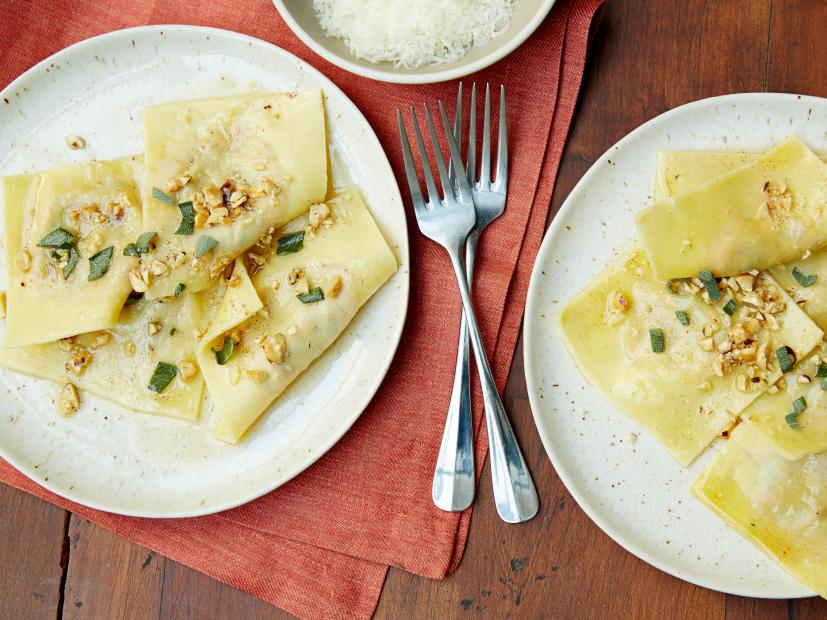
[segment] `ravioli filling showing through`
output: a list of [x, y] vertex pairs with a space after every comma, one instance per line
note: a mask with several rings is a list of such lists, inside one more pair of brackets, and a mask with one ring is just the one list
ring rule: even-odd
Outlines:
[[266, 261], [251, 277], [238, 260], [220, 306], [198, 347], [198, 359], [218, 415], [214, 433], [221, 440], [235, 444], [291, 382], [330, 347], [347, 327], [360, 308], [397, 270], [397, 261], [357, 190], [348, 190], [281, 230]]
[[123, 255], [124, 246], [135, 240], [142, 230], [139, 184], [142, 162], [141, 157], [128, 157], [109, 161], [98, 161], [53, 169], [35, 174], [3, 178], [5, 237], [6, 244], [7, 306], [4, 340], [7, 347], [49, 342], [94, 330], [111, 328], [116, 324], [120, 310], [131, 290], [127, 273], [138, 263], [135, 258]]
[[158, 247], [144, 256], [133, 274], [134, 285], [150, 299], [172, 295], [176, 287], [183, 283], [192, 294], [213, 284], [236, 257], [255, 244], [267, 228], [280, 227], [308, 211], [311, 205], [324, 200], [328, 187], [328, 161], [323, 95], [319, 89], [296, 93], [265, 93], [169, 103], [145, 108], [146, 174], [144, 181], [144, 229], [158, 232]]
[[822, 341], [823, 333], [768, 274], [748, 275], [743, 287], [727, 279], [714, 282], [721, 298], [714, 302], [705, 297], [705, 288], [690, 280], [670, 283], [669, 287], [655, 278], [643, 251], [635, 249], [598, 275], [590, 286], [565, 307], [560, 319], [564, 339], [581, 372], [617, 407], [657, 437], [680, 464], [686, 466], [694, 460], [713, 439], [733, 424], [744, 409], [777, 381], [782, 374], [774, 352], [786, 346], [797, 359], [802, 359]]

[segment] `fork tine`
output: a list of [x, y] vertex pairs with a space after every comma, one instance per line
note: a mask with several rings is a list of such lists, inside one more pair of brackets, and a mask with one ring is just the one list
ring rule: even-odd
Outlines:
[[450, 156], [450, 160], [457, 172], [456, 183], [458, 192], [460, 196], [464, 201], [473, 202], [473, 198], [471, 193], [471, 189], [464, 171], [459, 148], [450, 131], [448, 119], [444, 106], [440, 100], [438, 103], [444, 129], [446, 133]]
[[404, 162], [405, 172], [412, 201], [417, 217], [419, 217], [422, 211], [425, 210], [423, 198], [417, 175], [407, 134], [402, 115], [397, 107], [397, 118], [400, 132], [400, 136]]
[[[461, 144], [463, 116], [462, 112], [463, 94], [463, 86], [461, 81], [458, 87], [453, 127], [453, 132], [454, 138], [457, 144]], [[453, 186], [456, 186], [454, 169], [452, 159], [449, 159], [448, 166], [448, 174]]]
[[500, 86], [500, 104], [499, 117], [498, 140], [496, 171], [496, 177], [492, 190], [505, 192], [507, 187], [508, 175], [508, 146], [506, 116], [506, 105], [504, 84]]
[[468, 141], [466, 171], [469, 183], [473, 185], [476, 179], [476, 87], [475, 81], [472, 85], [468, 134]]
[[[445, 201], [449, 206], [455, 204], [456, 200], [441, 151], [441, 146], [436, 134], [431, 113], [427, 104], [424, 104], [425, 115], [429, 131], [439, 175], [442, 184]], [[451, 140], [451, 131], [446, 127], [446, 134], [450, 143]]]
[[480, 185], [483, 190], [489, 189], [491, 172], [490, 167], [491, 154], [490, 125], [490, 89], [489, 84], [486, 84], [483, 136], [481, 157], [480, 180]]
[[[434, 207], [439, 204], [441, 197], [436, 187], [430, 164], [419, 125], [413, 106], [411, 106], [412, 123], [422, 162], [423, 173], [428, 193], [428, 202], [429, 206]], [[434, 150], [439, 158], [439, 145], [437, 141]], [[438, 163], [442, 160], [438, 158]]]

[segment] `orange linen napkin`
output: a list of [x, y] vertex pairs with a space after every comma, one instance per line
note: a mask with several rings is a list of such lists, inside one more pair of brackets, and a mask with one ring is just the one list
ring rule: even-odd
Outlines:
[[[347, 435], [319, 462], [288, 484], [246, 506], [208, 517], [177, 520], [155, 520], [121, 517], [85, 508], [51, 494], [0, 460], [0, 480], [57, 504], [152, 549], [304, 618], [369, 617], [375, 608], [389, 564], [432, 578], [442, 578], [458, 567], [466, 543], [471, 511], [445, 514], [431, 503], [431, 482], [452, 382], [460, 307], [454, 276], [443, 250], [421, 237], [410, 212], [412, 289], [408, 319], [399, 350], [387, 378], [371, 404]], [[474, 296], [481, 329], [500, 389], [504, 386], [518, 337], [530, 271], [542, 237], [553, 185], [580, 87], [590, 27], [603, 0], [558, 0], [549, 17], [529, 40], [505, 60], [466, 80], [506, 85], [512, 170], [506, 213], [487, 230], [479, 247]], [[182, 0], [174, 3], [157, 0], [106, 1], [55, 0], [10, 4], [0, 25], [0, 84], [6, 84], [33, 63], [81, 39], [115, 29], [144, 24], [192, 23], [236, 30], [275, 43], [311, 63], [337, 83], [365, 114], [384, 146], [398, 176], [402, 171], [394, 109], [423, 101], [455, 101], [456, 82], [426, 86], [389, 85], [353, 76], [317, 57], [290, 32], [268, 0]], [[474, 386], [478, 476], [487, 450], [479, 388]]]

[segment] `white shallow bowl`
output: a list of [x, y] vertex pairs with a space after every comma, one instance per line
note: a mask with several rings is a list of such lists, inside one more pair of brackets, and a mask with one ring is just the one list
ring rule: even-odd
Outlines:
[[688, 490], [724, 442], [718, 442], [688, 469], [680, 468], [658, 441], [608, 402], [581, 376], [566, 348], [559, 330], [559, 316], [564, 305], [637, 238], [633, 215], [651, 203], [657, 150], [764, 150], [794, 133], [800, 136], [817, 152], [827, 152], [827, 103], [825, 99], [784, 94], [733, 94], [694, 102], [669, 111], [639, 127], [602, 155], [575, 187], [548, 229], [531, 276], [525, 319], [525, 364], [530, 405], [543, 443], [560, 478], [588, 516], [621, 546], [650, 564], [686, 581], [722, 592], [753, 597], [794, 598], [813, 594], [693, 497]]
[[[35, 171], [58, 165], [141, 152], [143, 148], [142, 107], [158, 102], [257, 91], [280, 91], [322, 87], [325, 96], [334, 185], [357, 184], [400, 263], [400, 269], [366, 305], [334, 346], [292, 384], [236, 447], [225, 444], [211, 437], [212, 407], [205, 407], [198, 425], [136, 412], [84, 394], [82, 409], [67, 420], [59, 417], [54, 406], [57, 385], [0, 369], [0, 455], [33, 480], [70, 500], [114, 513], [152, 517], [182, 517], [212, 513], [242, 504], [278, 487], [308, 467], [336, 443], [360, 415], [383, 380], [399, 341], [407, 309], [409, 273], [406, 221], [399, 192], [391, 167], [372, 129], [354, 104], [328, 79], [298, 58], [268, 43], [229, 31], [189, 26], [152, 26], [117, 31], [78, 43], [37, 64], [0, 93], [0, 175]], [[70, 151], [63, 140], [72, 133], [86, 138], [85, 150]], [[0, 289], [5, 290], [5, 268], [0, 257]]]
[[519, 0], [506, 30], [484, 46], [472, 48], [461, 59], [447, 63], [430, 65], [413, 70], [394, 67], [392, 63], [372, 63], [354, 56], [342, 40], [330, 37], [321, 28], [310, 0], [272, 0], [282, 17], [297, 37], [315, 52], [338, 67], [361, 76], [385, 82], [417, 84], [434, 83], [460, 78], [485, 68], [502, 59], [516, 49], [535, 31], [554, 5], [555, 0]]

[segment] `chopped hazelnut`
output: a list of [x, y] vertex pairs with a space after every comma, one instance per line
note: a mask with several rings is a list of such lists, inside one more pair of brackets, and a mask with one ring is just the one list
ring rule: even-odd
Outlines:
[[264, 352], [268, 361], [273, 364], [283, 364], [285, 358], [287, 345], [285, 336], [280, 333], [264, 338], [263, 345]]
[[309, 212], [309, 223], [312, 229], [316, 230], [330, 214], [330, 210], [328, 206], [323, 203], [311, 205]]
[[223, 191], [213, 184], [207, 184], [202, 189], [202, 191], [206, 205], [210, 207], [218, 207], [223, 205]]
[[218, 225], [226, 223], [229, 218], [229, 212], [227, 208], [222, 206], [220, 206], [212, 209], [206, 221], [207, 225]]
[[150, 321], [148, 324], [148, 336], [154, 336], [162, 330], [162, 323], [158, 321]]
[[741, 289], [745, 291], [753, 291], [755, 277], [750, 274], [742, 274], [734, 278], [737, 282]]
[[65, 383], [60, 393], [58, 404], [58, 410], [60, 414], [65, 417], [70, 415], [79, 409], [79, 395], [75, 386], [71, 383]]
[[194, 378], [197, 374], [198, 370], [196, 365], [190, 361], [184, 361], [179, 362], [179, 368], [180, 374], [184, 382], [188, 382]]
[[77, 376], [81, 376], [92, 361], [92, 355], [86, 352], [81, 351], [74, 354], [66, 364], [66, 369], [72, 372]]
[[170, 180], [167, 186], [167, 191], [172, 192], [176, 192], [185, 186], [191, 180], [191, 176], [185, 175], [180, 175]]
[[293, 285], [298, 294], [302, 294], [307, 295], [309, 292], [310, 288], [308, 280], [305, 278], [301, 278]]
[[129, 280], [133, 290], [138, 293], [145, 293], [148, 289], [148, 283], [144, 279], [139, 268], [135, 266], [129, 273]]
[[226, 333], [226, 337], [230, 338], [233, 342], [235, 346], [241, 343], [243, 335], [243, 330], [237, 327], [232, 329]]
[[110, 333], [105, 331], [97, 333], [94, 337], [91, 345], [90, 345], [93, 350], [98, 349], [106, 345], [110, 342], [112, 337]]
[[300, 278], [301, 278], [303, 274], [303, 270], [300, 268], [295, 268], [289, 272], [288, 277], [288, 283], [292, 285], [297, 283]]

